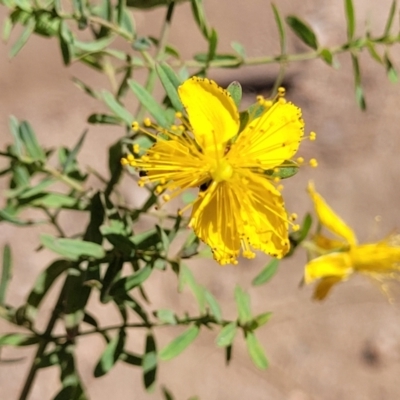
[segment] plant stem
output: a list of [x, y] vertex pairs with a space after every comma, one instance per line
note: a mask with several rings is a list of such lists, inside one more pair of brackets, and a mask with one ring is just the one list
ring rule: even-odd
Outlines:
[[27, 399], [31, 389], [38, 369], [37, 364], [40, 359], [44, 353], [47, 346], [52, 340], [51, 333], [59, 316], [61, 309], [62, 304], [64, 297], [66, 286], [66, 281], [65, 281], [62, 289], [61, 289], [59, 297], [53, 311], [46, 328], [44, 332], [41, 336], [42, 338], [32, 362], [32, 363], [19, 398], [19, 400], [25, 400]]

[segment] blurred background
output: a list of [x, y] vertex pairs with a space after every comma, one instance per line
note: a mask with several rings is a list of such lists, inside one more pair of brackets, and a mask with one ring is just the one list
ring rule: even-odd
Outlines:
[[[159, 366], [158, 384], [165, 384], [177, 400], [197, 395], [200, 399], [347, 400], [395, 400], [400, 398], [400, 306], [398, 301], [391, 305], [376, 285], [361, 277], [338, 286], [324, 303], [312, 302], [312, 288], [299, 288], [306, 259], [305, 252], [299, 250], [294, 257], [281, 263], [279, 272], [268, 285], [255, 288], [250, 283], [269, 259], [262, 256], [235, 266], [221, 267], [211, 260], [191, 260], [190, 265], [198, 281], [206, 286], [220, 302], [225, 316], [236, 318], [232, 289], [239, 283], [250, 291], [254, 312], [273, 311], [273, 318], [257, 333], [271, 362], [268, 371], [260, 371], [251, 363], [241, 337], [236, 339], [232, 362], [225, 366], [224, 352], [215, 346], [216, 331], [205, 332], [180, 356]], [[364, 53], [359, 58], [368, 109], [362, 113], [355, 101], [352, 69], [349, 53], [338, 57], [340, 67], [335, 69], [318, 60], [289, 64], [284, 82], [287, 89], [287, 98], [302, 108], [307, 130], [317, 132], [317, 142], [303, 143], [300, 156], [318, 158], [318, 169], [305, 168], [285, 185], [284, 194], [288, 209], [302, 216], [312, 208], [305, 189], [310, 178], [336, 212], [354, 229], [361, 242], [375, 241], [400, 228], [399, 198], [400, 140], [399, 85], [390, 83], [383, 68]], [[84, 130], [90, 129], [80, 158], [82, 163], [107, 175], [107, 149], [122, 132], [114, 127], [86, 124], [87, 116], [103, 107], [74, 86], [70, 78], [75, 76], [98, 87], [106, 87], [107, 83], [100, 74], [81, 65], [63, 66], [57, 41], [33, 36], [15, 59], [8, 59], [9, 44], [0, 44], [0, 140], [2, 149], [11, 141], [8, 125], [9, 114], [30, 121], [42, 144], [47, 146], [74, 145]], [[240, 2], [206, 0], [205, 5], [210, 23], [219, 33], [221, 52], [228, 51], [233, 40], [243, 43], [249, 56], [278, 55], [279, 42], [270, 2], [263, 0]], [[144, 393], [140, 369], [120, 363], [106, 376], [95, 380], [92, 371], [104, 347], [103, 341], [95, 337], [80, 338], [79, 370], [91, 399], [163, 399], [159, 386], [153, 394]], [[11, 304], [22, 304], [38, 272], [55, 256], [47, 251], [37, 252], [38, 235], [47, 228], [22, 229], [2, 223], [0, 230], [0, 245], [11, 243], [15, 268], [8, 298]], [[275, 4], [283, 15], [295, 14], [308, 22], [315, 30], [323, 46], [339, 45], [346, 41], [346, 26], [343, 2], [308, 0], [300, 2], [277, 0]], [[224, 87], [234, 80], [240, 81], [245, 93], [244, 104], [252, 103], [256, 94], [268, 95], [278, 73], [278, 65], [212, 71], [210, 76]], [[189, 292], [177, 293], [177, 282], [173, 273], [163, 273], [151, 278], [145, 285], [155, 305], [196, 313], [195, 301]], [[16, 363], [0, 364], [0, 399], [16, 400], [33, 355], [31, 349], [2, 349], [2, 358], [20, 358]], [[188, 3], [176, 7], [170, 40], [187, 58], [207, 46], [194, 24]], [[364, 32], [367, 20], [374, 34], [383, 32], [391, 1], [357, 0], [355, 4], [358, 31]], [[58, 370], [50, 368], [40, 371], [30, 398], [34, 400], [50, 399], [58, 390]], [[156, 9], [148, 11], [133, 11], [138, 32], [158, 34], [165, 10]], [[141, 195], [132, 180], [124, 179], [120, 186], [121, 191], [133, 202]], [[179, 333], [177, 329], [165, 328], [156, 333], [161, 348]], [[69, 234], [79, 230], [78, 214], [69, 213], [62, 222]], [[111, 306], [94, 305], [104, 322], [117, 321]], [[291, 33], [288, 38], [289, 53], [304, 51], [306, 47]], [[133, 349], [143, 347], [143, 338], [136, 335], [129, 340]], [[53, 300], [52, 292], [42, 311], [45, 322]], [[400, 66], [398, 45], [391, 51], [395, 65]], [[0, 320], [0, 333], [16, 329]], [[395, 298], [399, 290], [395, 282], [391, 290]], [[6, 14], [4, 7], [0, 7], [0, 21]], [[1, 181], [2, 190], [7, 182]]]

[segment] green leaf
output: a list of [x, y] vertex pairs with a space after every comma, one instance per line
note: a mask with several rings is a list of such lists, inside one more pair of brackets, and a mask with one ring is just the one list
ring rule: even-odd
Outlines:
[[77, 207], [78, 201], [77, 199], [58, 193], [47, 193], [42, 196], [38, 198], [31, 201], [30, 203], [32, 206], [45, 208], [66, 209], [80, 209]]
[[225, 347], [230, 346], [233, 342], [237, 332], [237, 326], [236, 322], [231, 322], [223, 327], [218, 335], [216, 339], [216, 342], [217, 346], [221, 347]]
[[177, 337], [160, 351], [159, 355], [160, 359], [166, 361], [171, 359], [175, 357], [184, 351], [197, 337], [200, 331], [199, 327], [196, 325], [192, 325], [180, 335]]
[[156, 311], [156, 317], [162, 322], [171, 325], [176, 325], [177, 322], [175, 314], [172, 310], [166, 309], [160, 309]]
[[318, 47], [318, 42], [315, 34], [312, 29], [310, 25], [295, 16], [289, 16], [285, 19], [287, 23], [296, 35], [301, 40], [307, 45], [316, 50]]
[[[22, 141], [20, 137], [19, 127], [19, 123], [18, 119], [14, 116], [11, 115], [9, 118], [9, 126], [14, 142], [13, 148], [17, 157], [20, 158], [24, 155], [23, 150], [23, 145]], [[28, 178], [28, 182], [29, 184], [29, 180]]]
[[82, 134], [78, 141], [72, 150], [68, 153], [68, 157], [62, 165], [62, 172], [64, 173], [68, 173], [74, 164], [75, 164], [77, 156], [82, 147], [88, 131], [88, 129], [86, 129]]
[[279, 260], [277, 259], [272, 259], [264, 269], [253, 279], [252, 283], [254, 286], [258, 286], [266, 283], [267, 282], [274, 276], [278, 269], [279, 265]]
[[147, 264], [147, 265], [134, 274], [130, 276], [122, 278], [113, 285], [110, 290], [110, 295], [115, 296], [127, 293], [134, 288], [140, 285], [151, 275], [152, 269], [151, 265]]
[[191, 0], [191, 6], [194, 18], [201, 32], [206, 39], [210, 38], [209, 37], [209, 29], [208, 24], [206, 20], [205, 12], [203, 4], [203, 0]]
[[284, 179], [289, 178], [297, 174], [299, 170], [299, 167], [297, 163], [291, 160], [285, 160], [283, 163], [272, 170], [266, 170], [264, 173], [268, 176], [272, 178], [279, 177], [277, 178]]
[[268, 322], [272, 315], [272, 312], [266, 312], [256, 316], [253, 320], [250, 325], [250, 329], [253, 330], [257, 329], [264, 325]]
[[355, 95], [357, 103], [362, 111], [366, 109], [366, 104], [363, 90], [361, 82], [361, 76], [358, 58], [357, 55], [356, 55], [352, 53], [351, 56], [353, 67], [355, 86]]
[[386, 71], [389, 79], [391, 83], [397, 83], [398, 81], [398, 75], [396, 70], [391, 60], [387, 51], [386, 50], [384, 57], [384, 62], [386, 67]]
[[272, 8], [273, 10], [274, 16], [278, 29], [280, 44], [281, 54], [286, 54], [286, 32], [284, 23], [282, 18], [277, 7], [276, 7], [274, 3], [271, 3]]
[[383, 36], [388, 36], [390, 33], [391, 28], [393, 23], [397, 5], [397, 0], [393, 0], [391, 6], [389, 13], [389, 14], [385, 27], [384, 31]]
[[215, 29], [213, 28], [212, 28], [208, 39], [209, 49], [208, 47], [207, 61], [209, 61], [213, 60], [215, 56], [218, 43], [218, 35]]
[[105, 90], [102, 91], [104, 101], [113, 113], [122, 120], [124, 121], [127, 126], [131, 126], [131, 125], [134, 120], [134, 119], [133, 115], [122, 106], [115, 98], [111, 93]]
[[23, 47], [27, 42], [34, 30], [36, 25], [36, 21], [34, 17], [32, 16], [28, 21], [23, 32], [14, 44], [11, 49], [9, 54], [11, 58], [16, 56], [18, 53]]
[[[146, 9], [159, 6], [163, 6], [170, 5], [172, 1], [168, 0], [127, 0], [127, 6], [136, 8], [141, 9]], [[174, 0], [175, 3], [180, 3], [188, 0]]]
[[22, 121], [19, 127], [20, 137], [26, 149], [27, 153], [33, 160], [38, 161], [45, 161], [46, 157], [45, 153], [41, 146], [40, 146], [38, 142], [35, 134], [29, 123], [26, 121]]
[[353, 2], [352, 0], [345, 0], [345, 11], [347, 23], [347, 36], [349, 41], [352, 41], [355, 31], [355, 18]]
[[36, 316], [37, 316], [38, 308], [47, 293], [58, 277], [66, 270], [71, 267], [71, 263], [67, 261], [63, 260], [56, 260], [51, 264], [43, 271], [39, 275], [36, 279], [34, 286], [27, 299], [27, 303], [25, 311], [26, 317], [30, 320], [35, 320]]
[[76, 86], [90, 96], [96, 99], [101, 99], [101, 95], [86, 84], [81, 80], [75, 77], [72, 77], [72, 80]]
[[108, 373], [112, 368], [118, 360], [122, 353], [125, 345], [126, 335], [125, 330], [121, 329], [118, 334], [113, 337], [107, 345], [100, 359], [95, 368], [94, 373], [94, 377], [100, 377]]
[[325, 49], [320, 50], [320, 52], [319, 53], [323, 61], [324, 60], [328, 65], [332, 66], [333, 64], [333, 55], [329, 49], [323, 48]]
[[164, 110], [148, 91], [142, 86], [138, 83], [133, 80], [128, 80], [128, 83], [131, 89], [141, 103], [154, 118], [160, 126], [167, 128], [170, 125], [166, 117]]
[[377, 62], [381, 64], [383, 63], [383, 59], [382, 58], [377, 51], [374, 43], [369, 40], [366, 41], [366, 46], [368, 51], [372, 58], [376, 60]]
[[237, 108], [239, 109], [242, 96], [242, 88], [239, 82], [235, 81], [231, 83], [230, 83], [227, 89], [228, 92], [231, 96]]
[[7, 42], [9, 38], [13, 27], [13, 23], [11, 18], [10, 17], [6, 17], [4, 21], [3, 28], [2, 39], [5, 43]]
[[164, 400], [174, 400], [174, 398], [170, 391], [165, 387], [162, 387], [163, 397], [164, 395]]
[[99, 52], [104, 49], [108, 47], [114, 40], [116, 36], [110, 36], [112, 37], [107, 37], [97, 40], [90, 42], [83, 42], [76, 40], [74, 40], [74, 46], [77, 48], [86, 52], [94, 53]]
[[61, 21], [59, 28], [58, 39], [59, 39], [60, 47], [64, 64], [65, 65], [69, 65], [73, 56], [73, 45], [74, 39], [73, 35], [65, 21]]
[[149, 333], [146, 338], [145, 350], [142, 361], [143, 375], [144, 386], [148, 392], [154, 391], [157, 372], [157, 351], [156, 344], [153, 334]]
[[[156, 64], [156, 70], [161, 82], [172, 105], [176, 111], [184, 112], [184, 108], [182, 104], [177, 91], [177, 87], [180, 85], [179, 80], [172, 69], [166, 64], [162, 63], [163, 64]], [[175, 77], [171, 79], [171, 76], [175, 76]]]
[[221, 309], [218, 303], [215, 298], [208, 290], [204, 289], [204, 295], [206, 303], [209, 305], [210, 311], [211, 313], [215, 318], [217, 322], [221, 322], [222, 320], [222, 314]]
[[50, 235], [46, 234], [40, 234], [40, 241], [42, 245], [56, 253], [61, 255], [71, 260], [77, 261], [81, 256], [93, 257], [99, 259], [105, 257], [105, 252], [103, 248], [98, 244], [91, 242], [84, 241], [76, 239], [62, 238], [56, 238]]
[[30, 335], [21, 333], [9, 333], [11, 334], [6, 334], [0, 335], [0, 346], [26, 346], [38, 343], [39, 342], [39, 338], [35, 336]]
[[12, 261], [11, 250], [9, 245], [5, 245], [3, 251], [3, 255], [2, 268], [0, 280], [0, 306], [4, 306], [5, 302], [7, 288], [12, 276]]
[[244, 59], [247, 57], [246, 54], [245, 48], [244, 47], [241, 43], [234, 41], [232, 42], [231, 43], [231, 47], [232, 47], [234, 51], [236, 51], [241, 58]]
[[205, 291], [203, 287], [196, 282], [194, 276], [192, 272], [186, 265], [182, 264], [180, 269], [179, 280], [179, 291], [183, 290], [183, 287], [187, 284], [193, 293], [198, 303], [201, 314], [205, 312]]
[[142, 364], [142, 357], [139, 356], [125, 351], [124, 352], [123, 351], [118, 359], [128, 364], [136, 366], [141, 366]]
[[267, 368], [268, 366], [268, 362], [263, 349], [253, 332], [248, 332], [246, 336], [246, 344], [248, 352], [252, 360], [257, 367], [263, 370]]
[[240, 286], [236, 286], [235, 289], [234, 294], [239, 316], [239, 320], [240, 324], [244, 325], [252, 319], [250, 303], [250, 296], [245, 292], [243, 290]]

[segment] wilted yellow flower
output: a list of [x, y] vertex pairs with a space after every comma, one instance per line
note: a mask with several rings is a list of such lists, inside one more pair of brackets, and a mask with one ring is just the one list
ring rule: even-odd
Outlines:
[[310, 261], [305, 267], [305, 283], [309, 284], [318, 280], [314, 293], [314, 298], [320, 300], [324, 299], [335, 284], [347, 280], [355, 273], [364, 274], [380, 282], [388, 278], [394, 278], [400, 270], [400, 236], [392, 235], [378, 243], [358, 244], [353, 230], [338, 216], [334, 212], [314, 189], [314, 185], [311, 182], [307, 188], [312, 199], [319, 222], [338, 238], [331, 239], [319, 233], [313, 237], [313, 250], [322, 255]]
[[162, 194], [167, 189], [169, 193], [162, 197], [166, 202], [189, 188], [199, 188], [198, 198], [188, 207], [193, 206], [189, 225], [200, 239], [211, 247], [215, 260], [221, 264], [236, 263], [240, 252], [244, 257], [251, 258], [255, 256], [253, 250], [260, 250], [280, 259], [289, 251], [288, 228], [292, 223], [286, 212], [281, 194], [274, 185], [275, 180], [271, 173], [277, 167], [284, 167], [286, 162], [296, 153], [303, 134], [304, 125], [299, 108], [288, 102], [280, 94], [275, 103], [261, 99], [257, 102], [265, 108], [262, 114], [250, 121], [239, 135], [240, 119], [238, 110], [230, 94], [211, 80], [193, 77], [182, 84], [177, 90], [187, 114], [187, 120], [180, 113], [181, 124], [168, 130], [152, 125], [161, 134], [155, 135], [143, 128], [141, 132], [146, 132], [155, 139], [156, 143], [140, 157], [129, 156], [121, 161], [145, 172], [138, 184], [157, 182], [156, 193]]

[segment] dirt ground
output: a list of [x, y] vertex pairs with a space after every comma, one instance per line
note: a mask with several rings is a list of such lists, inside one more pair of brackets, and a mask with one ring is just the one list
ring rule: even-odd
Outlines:
[[[268, 285], [252, 289], [251, 281], [266, 263], [266, 256], [232, 267], [219, 267], [212, 261], [193, 261], [190, 265], [199, 282], [207, 286], [221, 303], [226, 317], [234, 317], [233, 288], [239, 283], [250, 291], [254, 312], [274, 311], [273, 319], [257, 333], [270, 360], [270, 368], [263, 372], [256, 369], [249, 360], [242, 338], [237, 338], [232, 363], [226, 368], [223, 352], [214, 345], [216, 332], [204, 332], [188, 350], [172, 361], [161, 363], [158, 382], [167, 386], [178, 400], [196, 395], [203, 400], [239, 399], [274, 400], [400, 400], [400, 300], [390, 305], [377, 286], [365, 279], [356, 278], [336, 288], [322, 305], [311, 300], [311, 288], [299, 288], [306, 255], [299, 251], [296, 257], [282, 263], [279, 273]], [[356, 232], [360, 241], [377, 240], [400, 227], [399, 200], [400, 135], [399, 86], [388, 81], [383, 68], [363, 54], [361, 58], [362, 75], [369, 109], [361, 113], [354, 99], [351, 67], [348, 55], [339, 56], [340, 68], [334, 69], [317, 60], [289, 65], [286, 79], [288, 98], [302, 108], [307, 131], [317, 131], [318, 141], [304, 144], [302, 152], [306, 158], [316, 157], [320, 163], [317, 169], [304, 169], [286, 184], [284, 194], [288, 208], [302, 215], [312, 208], [305, 189], [308, 180], [313, 178], [319, 191]], [[30, 121], [42, 142], [49, 146], [73, 145], [87, 126], [86, 117], [99, 109], [99, 104], [87, 97], [72, 84], [71, 77], [76, 76], [100, 86], [105, 84], [97, 73], [79, 66], [63, 68], [56, 40], [32, 38], [16, 59], [8, 60], [9, 45], [0, 44], [0, 141], [2, 149], [9, 142], [8, 119], [10, 114]], [[269, 1], [261, 0], [238, 2], [205, 0], [211, 23], [220, 34], [221, 51], [228, 50], [230, 41], [236, 40], [244, 44], [249, 55], [260, 56], [278, 52], [278, 40]], [[100, 338], [80, 340], [79, 370], [91, 399], [162, 399], [160, 388], [150, 395], [143, 390], [140, 370], [120, 363], [105, 377], [95, 380], [92, 371], [104, 347]], [[13, 304], [21, 304], [39, 271], [47, 265], [52, 256], [49, 252], [36, 252], [39, 229], [21, 229], [2, 224], [0, 228], [0, 245], [11, 243], [14, 259], [14, 277], [7, 300]], [[331, 46], [343, 43], [346, 35], [343, 2], [312, 0], [297, 2], [278, 0], [276, 4], [284, 15], [294, 13], [306, 19], [315, 29], [322, 44]], [[22, 357], [20, 362], [0, 365], [0, 400], [16, 400], [33, 354], [29, 349], [7, 349], [2, 350], [3, 358]], [[155, 304], [196, 313], [196, 305], [190, 293], [176, 294], [177, 283], [172, 273], [160, 274], [148, 281], [146, 287]], [[212, 76], [222, 85], [238, 79], [247, 91], [247, 101], [270, 84], [277, 72], [277, 66], [213, 71]], [[106, 174], [106, 149], [121, 132], [109, 127], [89, 126], [89, 134], [81, 159], [84, 165], [90, 165]], [[177, 9], [171, 40], [188, 56], [200, 49], [205, 49], [205, 43], [192, 24], [188, 4]], [[359, 33], [363, 32], [367, 18], [374, 33], [382, 32], [391, 1], [355, 0]], [[30, 400], [50, 400], [57, 391], [58, 372], [55, 368], [39, 372]], [[156, 29], [163, 13], [152, 11], [136, 14], [137, 30], [143, 32]], [[160, 347], [176, 336], [179, 330], [171, 328], [157, 334]], [[116, 318], [109, 306], [94, 306], [105, 322]], [[64, 221], [68, 232], [77, 232], [79, 221], [69, 215]], [[136, 188], [125, 180], [120, 189], [134, 201]], [[141, 351], [143, 338], [133, 336], [129, 341], [133, 351]], [[299, 51], [304, 48], [295, 37], [289, 36], [290, 51]], [[395, 62], [400, 67], [399, 45], [391, 51]], [[15, 329], [0, 320], [0, 333]], [[48, 300], [42, 312], [45, 321], [52, 305]], [[399, 299], [399, 288], [394, 284], [391, 291]], [[6, 14], [0, 7], [0, 20]]]

